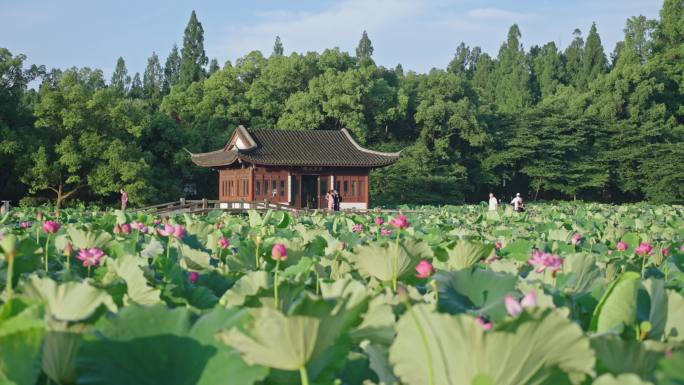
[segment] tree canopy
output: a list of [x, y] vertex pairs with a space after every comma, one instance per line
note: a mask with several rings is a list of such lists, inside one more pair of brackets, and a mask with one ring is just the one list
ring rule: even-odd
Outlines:
[[192, 166], [185, 150], [199, 152], [219, 149], [238, 125], [256, 128], [303, 129], [348, 129], [359, 143], [372, 149], [403, 152], [396, 165], [372, 172], [371, 195], [374, 204], [436, 204], [481, 201], [490, 190], [505, 199], [519, 192], [533, 199], [580, 199], [615, 202], [646, 200], [668, 203], [684, 203], [684, 14], [684, 3], [678, 0], [665, 0], [658, 20], [637, 16], [625, 20], [624, 39], [607, 56], [596, 23], [586, 27], [586, 37], [576, 28], [566, 48], [550, 42], [525, 48], [520, 42], [524, 31], [513, 24], [495, 57], [463, 42], [456, 46], [452, 60], [425, 73], [376, 65], [372, 58], [374, 48], [365, 30], [353, 54], [334, 48], [321, 52], [287, 53], [277, 35], [271, 53], [253, 51], [220, 67], [217, 59], [208, 60], [204, 50], [204, 31], [195, 12], [191, 14], [180, 49], [174, 44], [164, 63], [153, 51], [142, 72], [129, 71], [121, 56], [108, 83], [101, 70], [88, 68], [50, 69], [28, 64], [26, 56], [0, 48], [0, 158], [0, 197], [15, 200], [27, 195], [37, 199], [57, 199], [58, 204], [71, 201], [115, 202], [119, 188], [126, 188], [134, 205], [183, 197], [216, 197], [216, 176], [210, 171]]

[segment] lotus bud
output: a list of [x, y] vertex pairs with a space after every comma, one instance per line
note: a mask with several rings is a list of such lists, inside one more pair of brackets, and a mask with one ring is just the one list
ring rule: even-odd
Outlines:
[[287, 251], [285, 245], [281, 243], [275, 243], [272, 249], [272, 255], [273, 259], [279, 261], [283, 261], [287, 259]]
[[346, 242], [342, 241], [341, 241], [338, 246], [338, 248], [341, 252], [342, 251], [346, 248]]
[[127, 223], [125, 223], [120, 226], [121, 228], [122, 233], [127, 234], [129, 234], [131, 231], [131, 226]]
[[222, 249], [225, 249], [229, 247], [230, 245], [230, 243], [228, 239], [222, 236], [218, 241], [218, 247]]
[[14, 260], [16, 256], [18, 246], [19, 242], [16, 236], [12, 234], [6, 234], [0, 241], [0, 247], [2, 248], [5, 258], [8, 263]]
[[42, 221], [44, 217], [44, 214], [42, 212], [38, 212], [36, 215], [36, 220], [38, 221]]
[[396, 290], [396, 294], [398, 298], [401, 302], [406, 302], [410, 300], [408, 291], [403, 285], [399, 284]]
[[63, 251], [63, 254], [66, 256], [68, 256], [72, 254], [74, 249], [72, 243], [68, 242]]
[[197, 282], [199, 278], [199, 273], [197, 272], [189, 272], [188, 275], [188, 282], [189, 282], [193, 284]]

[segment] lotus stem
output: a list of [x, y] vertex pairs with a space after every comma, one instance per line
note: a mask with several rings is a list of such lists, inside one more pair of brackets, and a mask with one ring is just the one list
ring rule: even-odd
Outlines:
[[644, 254], [643, 258], [642, 259], [641, 276], [642, 279], [644, 279], [645, 273], [646, 260], [647, 254]]
[[260, 266], [259, 259], [259, 248], [260, 244], [258, 236], [257, 239], [255, 241], [256, 246], [255, 255], [255, 265], [257, 270], [258, 270]]
[[13, 294], [13, 273], [14, 257], [10, 257], [12, 258], [7, 258], [8, 264], [7, 277], [6, 290], [8, 298], [11, 298]]
[[276, 309], [279, 309], [278, 292], [278, 288], [279, 270], [279, 266], [280, 260], [276, 260], [276, 265], [274, 279], [274, 305]]
[[397, 228], [397, 235], [395, 243], [396, 248], [396, 252], [393, 256], [393, 270], [392, 287], [394, 292], [396, 293], [397, 289], [397, 277], [398, 271], [397, 273], [398, 265], [399, 243], [399, 239], [401, 234], [401, 230]]
[[299, 369], [301, 381], [301, 385], [309, 385], [308, 372], [307, 374], [306, 366], [304, 365], [299, 368]]
[[426, 355], [427, 364], [428, 372], [428, 385], [435, 385], [434, 379], [433, 364], [432, 356], [430, 351], [427, 337], [425, 331], [422, 326], [415, 314], [408, 298], [405, 302], [408, 309], [408, 312], [415, 324], [421, 339]]
[[167, 261], [170, 257], [170, 249], [172, 238], [170, 234], [167, 239], [167, 246], [166, 255]]
[[44, 265], [45, 272], [48, 273], [48, 246], [50, 238], [50, 234], [48, 234], [46, 239], [45, 246]]

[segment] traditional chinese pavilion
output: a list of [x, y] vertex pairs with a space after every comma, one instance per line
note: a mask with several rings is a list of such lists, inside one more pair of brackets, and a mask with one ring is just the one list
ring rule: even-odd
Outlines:
[[247, 129], [239, 125], [223, 149], [205, 153], [191, 154], [192, 161], [198, 166], [216, 169], [219, 173], [219, 200], [226, 203], [235, 202], [270, 201], [301, 208], [323, 208], [327, 206], [325, 199], [326, 192], [334, 187], [342, 196], [341, 208], [369, 208], [369, 170], [390, 165], [399, 159], [399, 153], [386, 153], [369, 150], [362, 147], [353, 139], [347, 130], [297, 130]]

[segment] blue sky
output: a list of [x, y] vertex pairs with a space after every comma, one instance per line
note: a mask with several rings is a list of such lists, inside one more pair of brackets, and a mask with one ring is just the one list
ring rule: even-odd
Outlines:
[[152, 51], [156, 51], [163, 62], [174, 43], [182, 46], [182, 35], [191, 11], [195, 9], [205, 31], [205, 49], [210, 58], [217, 58], [221, 64], [257, 49], [269, 55], [275, 36], [280, 34], [287, 55], [291, 52], [321, 51], [326, 48], [339, 47], [352, 53], [363, 30], [367, 30], [375, 48], [374, 58], [378, 64], [392, 67], [401, 62], [405, 69], [424, 72], [433, 67], [444, 68], [452, 57], [457, 45], [462, 41], [496, 55], [510, 25], [516, 22], [521, 28], [524, 47], [554, 41], [563, 48], [571, 41], [573, 29], [580, 28], [586, 36], [592, 21], [596, 21], [607, 55], [612, 51], [616, 42], [622, 39], [624, 23], [628, 17], [642, 14], [650, 18], [657, 18], [662, 0], [354, 0], [262, 0], [240, 1], [123, 0], [119, 1], [75, 0], [52, 1], [44, 0], [0, 0], [0, 46], [28, 56], [29, 62], [54, 67], [86, 66], [103, 69], [109, 77], [119, 55], [124, 57], [130, 73], [142, 71]]

